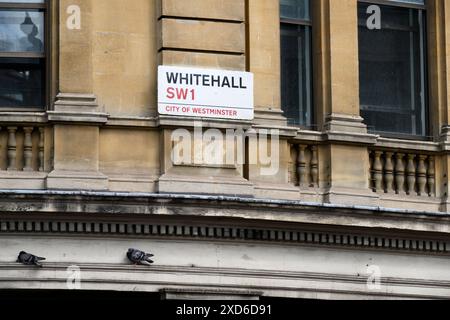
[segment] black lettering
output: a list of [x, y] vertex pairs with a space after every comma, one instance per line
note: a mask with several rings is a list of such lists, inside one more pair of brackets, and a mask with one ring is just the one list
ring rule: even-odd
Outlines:
[[200, 85], [200, 82], [201, 74], [193, 74], [193, 78], [194, 76], [196, 80], [195, 85], [198, 86]]
[[215, 76], [211, 76], [211, 85], [214, 87], [216, 84], [219, 88], [221, 85], [220, 80], [220, 76], [214, 77]]
[[224, 76], [226, 77], [223, 78], [222, 87], [226, 87], [230, 88], [231, 87], [229, 81], [228, 77]]
[[203, 86], [211, 86], [210, 83], [210, 79], [209, 77], [211, 76], [207, 75], [203, 75], [202, 79], [203, 81]]
[[183, 84], [183, 81], [185, 81], [185, 84], [188, 85], [189, 85], [189, 74], [185, 74], [183, 77], [183, 74], [180, 74], [180, 84]]
[[247, 89], [247, 87], [243, 85], [243, 79], [244, 78], [240, 77], [240, 88], [243, 89]]
[[236, 77], [232, 77], [232, 88], [239, 89], [239, 87], [235, 82], [236, 79], [234, 78]]
[[169, 73], [167, 72], [166, 74], [168, 83], [170, 84], [174, 83], [172, 84], [177, 84], [178, 80], [178, 75], [180, 74], [176, 73], [175, 74], [171, 72]]

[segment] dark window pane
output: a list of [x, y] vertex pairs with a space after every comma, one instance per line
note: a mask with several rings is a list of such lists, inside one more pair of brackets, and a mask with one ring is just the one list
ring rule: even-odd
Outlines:
[[394, 3], [407, 3], [412, 4], [423, 5], [425, 4], [425, 0], [388, 0]]
[[283, 24], [281, 28], [281, 83], [282, 105], [284, 113], [291, 125], [311, 126], [312, 122], [312, 104], [311, 81], [311, 35], [310, 27], [306, 26]]
[[370, 131], [425, 136], [427, 131], [426, 95], [424, 19], [422, 10], [387, 6], [381, 6], [381, 30], [369, 30], [366, 25], [368, 16], [366, 12], [369, 4], [359, 3], [359, 39], [360, 95], [361, 112]]
[[36, 10], [0, 10], [0, 52], [31, 52], [44, 53], [44, 13]]
[[44, 78], [44, 59], [30, 59], [8, 58], [0, 58], [0, 108], [15, 107], [44, 107], [44, 92], [43, 88]]
[[289, 19], [306, 20], [310, 20], [310, 0], [280, 0], [280, 10], [281, 18]]

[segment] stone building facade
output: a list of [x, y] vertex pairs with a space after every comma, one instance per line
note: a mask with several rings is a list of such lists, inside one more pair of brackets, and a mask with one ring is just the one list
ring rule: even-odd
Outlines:
[[[160, 294], [166, 298], [259, 298], [263, 297], [331, 299], [402, 298], [450, 298], [450, 217], [449, 213], [450, 147], [449, 123], [450, 111], [450, 4], [445, 0], [362, 1], [352, 0], [86, 0], [10, 1], [0, 2], [0, 289], [68, 289], [68, 266], [80, 268], [81, 290], [137, 291]], [[158, 114], [157, 71], [160, 65], [252, 72], [254, 79], [254, 120], [200, 119]], [[277, 131], [276, 173], [263, 175], [264, 161], [221, 163], [173, 163], [172, 152], [174, 148], [173, 132], [181, 128], [193, 133], [201, 120], [202, 132], [209, 129], [252, 131], [252, 137], [244, 140], [245, 160], [271, 143], [260, 138], [263, 133]], [[129, 247], [155, 253], [155, 264], [150, 267], [132, 265], [125, 256]], [[46, 257], [43, 269], [16, 264], [17, 253], [22, 250]], [[208, 143], [194, 135], [192, 141], [203, 151]], [[19, 38], [12, 30], [20, 25], [27, 38]], [[396, 42], [400, 46], [387, 52]]]

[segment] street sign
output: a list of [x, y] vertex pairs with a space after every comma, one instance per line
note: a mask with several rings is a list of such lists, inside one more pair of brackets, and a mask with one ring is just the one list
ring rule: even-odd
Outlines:
[[167, 66], [159, 66], [158, 71], [158, 114], [202, 118], [211, 118], [241, 120], [253, 120], [254, 116], [253, 79], [253, 74], [246, 72], [229, 71]]

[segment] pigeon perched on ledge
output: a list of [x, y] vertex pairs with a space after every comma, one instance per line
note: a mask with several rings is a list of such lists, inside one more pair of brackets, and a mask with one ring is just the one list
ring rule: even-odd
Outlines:
[[152, 254], [148, 254], [142, 251], [135, 249], [130, 248], [127, 253], [127, 255], [128, 259], [136, 265], [138, 264], [145, 265], [150, 265], [155, 262], [149, 258], [155, 256]]
[[21, 263], [25, 265], [34, 265], [40, 267], [42, 267], [42, 264], [39, 262], [46, 259], [45, 258], [36, 256], [32, 254], [26, 253], [28, 252], [21, 251], [19, 254], [19, 255], [16, 262]]

